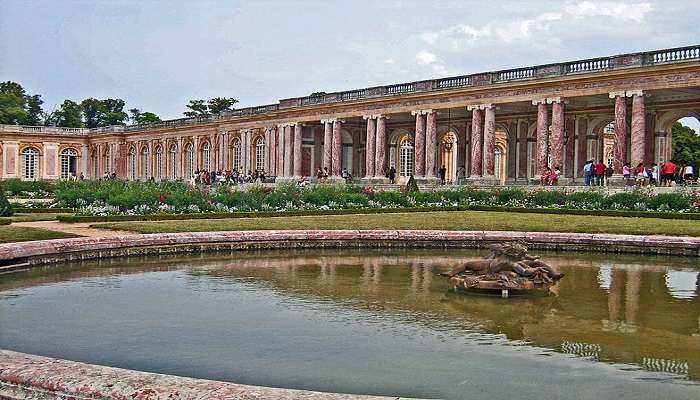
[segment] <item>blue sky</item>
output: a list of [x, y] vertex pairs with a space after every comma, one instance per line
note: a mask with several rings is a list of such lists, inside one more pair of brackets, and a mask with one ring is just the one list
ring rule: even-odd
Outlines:
[[316, 91], [332, 91], [615, 54], [620, 53], [696, 44], [700, 35], [698, 1], [446, 1], [362, 1], [270, 1], [156, 1], [108, 0], [60, 1], [0, 0], [0, 80], [17, 80], [31, 92], [41, 94], [49, 111], [67, 98], [78, 100], [88, 97], [116, 97], [124, 99], [128, 106], [154, 112], [164, 118], [180, 118], [188, 99], [224, 96], [240, 99], [239, 107], [275, 103], [280, 99], [307, 95]]

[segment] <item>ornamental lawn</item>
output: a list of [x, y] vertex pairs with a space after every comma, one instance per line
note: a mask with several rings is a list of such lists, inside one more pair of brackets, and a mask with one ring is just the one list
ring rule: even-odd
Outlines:
[[461, 211], [444, 211], [357, 215], [340, 215], [220, 219], [98, 223], [90, 227], [123, 230], [144, 233], [219, 231], [252, 230], [301, 230], [324, 229], [396, 229], [474, 230], [560, 232], [631, 234], [689, 236], [700, 236], [700, 221], [647, 218], [564, 215], [499, 212]]

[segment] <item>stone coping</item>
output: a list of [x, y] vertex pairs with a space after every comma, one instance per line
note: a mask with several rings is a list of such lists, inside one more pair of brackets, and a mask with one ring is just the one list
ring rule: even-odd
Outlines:
[[36, 400], [61, 399], [118, 399], [122, 400], [191, 399], [250, 399], [263, 400], [267, 399], [284, 400], [288, 399], [305, 400], [385, 400], [402, 398], [329, 393], [256, 386], [143, 372], [89, 364], [21, 353], [7, 350], [0, 350], [0, 399], [7, 400], [31, 399]]
[[46, 240], [0, 244], [0, 265], [23, 264], [30, 265], [67, 260], [94, 259], [130, 255], [162, 254], [182, 252], [276, 248], [343, 247], [453, 247], [473, 248], [484, 247], [490, 243], [506, 241], [522, 242], [534, 249], [680, 255], [700, 257], [700, 238], [686, 237], [540, 232], [408, 230], [270, 230], [266, 231], [236, 231], [150, 234]]

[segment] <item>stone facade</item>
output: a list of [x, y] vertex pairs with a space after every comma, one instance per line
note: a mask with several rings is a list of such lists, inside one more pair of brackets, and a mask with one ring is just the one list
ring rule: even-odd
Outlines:
[[548, 167], [559, 167], [572, 182], [580, 182], [585, 159], [607, 159], [605, 127], [614, 121], [614, 169], [619, 172], [623, 162], [662, 162], [670, 157], [670, 127], [679, 117], [700, 116], [700, 45], [683, 48], [564, 63], [432, 80], [282, 100], [277, 104], [246, 108], [211, 117], [180, 119], [151, 124], [90, 129], [17, 126], [0, 126], [0, 178], [45, 179], [64, 179], [74, 175], [92, 178], [114, 173], [123, 179], [189, 180], [196, 169], [253, 171], [261, 168], [268, 175], [286, 179], [313, 174], [319, 168], [327, 168], [330, 176], [338, 178], [345, 168], [355, 177], [383, 181], [390, 166], [397, 168], [400, 182], [412, 174], [419, 178], [434, 179], [441, 165], [448, 166], [448, 182], [456, 182], [457, 169], [464, 168], [472, 182], [527, 183]]

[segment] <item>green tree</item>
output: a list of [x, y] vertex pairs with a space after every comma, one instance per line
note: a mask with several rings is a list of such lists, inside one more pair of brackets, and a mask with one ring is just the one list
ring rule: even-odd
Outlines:
[[82, 109], [82, 113], [84, 118], [85, 126], [89, 128], [94, 128], [99, 126], [100, 121], [103, 117], [104, 111], [103, 106], [101, 101], [95, 98], [86, 98], [79, 104]]
[[40, 95], [28, 95], [25, 90], [20, 84], [10, 81], [0, 82], [0, 123], [5, 124], [12, 124], [35, 125], [41, 124], [43, 115], [43, 111], [41, 107], [43, 103]]
[[27, 111], [26, 124], [31, 125], [41, 125], [45, 118], [45, 114], [42, 108], [43, 100], [41, 100], [41, 96], [39, 94], [27, 97], [26, 109]]
[[686, 164], [690, 164], [698, 168], [700, 167], [700, 136], [693, 129], [676, 122], [672, 127], [672, 144], [673, 158], [677, 165]]
[[219, 97], [215, 97], [208, 101], [208, 110], [210, 114], [218, 114], [224, 111], [229, 111], [233, 110], [233, 104], [240, 102], [236, 99], [232, 98]]
[[186, 107], [190, 110], [183, 113], [186, 117], [199, 117], [206, 116], [210, 115], [208, 107], [204, 100], [190, 100]]
[[101, 127], [115, 125], [124, 125], [128, 117], [127, 113], [123, 111], [125, 104], [124, 100], [120, 99], [108, 99], [100, 100], [93, 98], [89, 98], [84, 100], [80, 103], [85, 121], [85, 126], [89, 128]]
[[61, 105], [59, 109], [52, 112], [45, 123], [61, 127], [83, 127], [82, 116], [82, 109], [81, 105], [73, 101], [66, 99]]
[[141, 112], [138, 108], [133, 108], [128, 111], [132, 115], [128, 118], [135, 124], [144, 124], [149, 123], [160, 122], [161, 120], [157, 115], [151, 112]]

